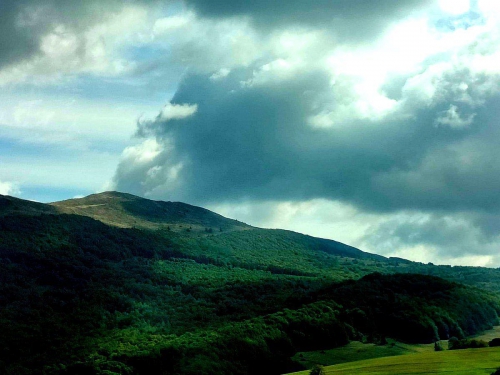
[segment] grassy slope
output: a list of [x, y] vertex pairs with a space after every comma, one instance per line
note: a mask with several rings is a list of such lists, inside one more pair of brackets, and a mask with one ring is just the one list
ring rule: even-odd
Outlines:
[[[353, 341], [343, 347], [326, 350], [305, 352], [300, 352], [294, 355], [293, 359], [308, 368], [312, 368], [315, 364], [326, 365], [333, 365], [364, 360], [377, 358], [412, 354], [424, 352], [434, 352], [434, 344], [407, 344], [388, 339], [388, 345], [378, 345], [371, 343], [364, 343], [357, 341]], [[441, 344], [446, 348], [446, 342], [444, 339]]]
[[[488, 348], [435, 352], [427, 352], [400, 356], [379, 358], [347, 363], [325, 367], [325, 374], [353, 374], [362, 375], [375, 374], [379, 375], [408, 374], [442, 374], [469, 375], [489, 375], [500, 366], [500, 348], [496, 347], [494, 348]], [[307, 375], [310, 371], [303, 371], [294, 374], [299, 375]]]
[[473, 338], [481, 340], [488, 342], [496, 338], [500, 337], [500, 326], [495, 326], [494, 328], [473, 336], [471, 337]]
[[221, 231], [243, 230], [252, 228], [248, 225], [222, 216], [203, 208], [179, 202], [173, 202], [155, 201], [142, 198], [130, 194], [114, 192], [105, 192], [77, 199], [73, 199], [52, 203], [51, 206], [61, 213], [82, 215], [93, 218], [109, 225], [120, 227], [150, 229], [154, 230], [169, 227], [173, 231], [185, 231], [189, 228], [192, 233], [205, 233], [206, 228], [216, 232]]
[[[300, 363], [307, 368], [311, 368], [317, 364], [328, 366], [371, 359], [394, 356], [421, 353], [429, 353], [434, 352], [434, 344], [410, 344], [399, 342], [388, 338], [388, 345], [376, 345], [372, 343], [364, 343], [357, 341], [353, 341], [342, 347], [326, 350], [303, 352], [296, 353], [292, 359]], [[495, 326], [494, 328], [473, 336], [473, 338], [488, 342], [495, 338], [500, 337], [500, 326]], [[445, 350], [448, 346], [448, 340], [440, 340], [441, 345]]]

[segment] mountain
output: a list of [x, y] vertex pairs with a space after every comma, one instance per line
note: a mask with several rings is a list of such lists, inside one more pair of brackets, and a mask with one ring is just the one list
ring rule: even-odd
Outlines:
[[58, 212], [55, 208], [45, 204], [24, 200], [9, 196], [0, 195], [0, 216], [3, 216], [13, 214], [34, 215], [47, 214], [54, 214]]
[[332, 348], [357, 338], [375, 342], [386, 336], [414, 342], [428, 342], [453, 335], [462, 337], [496, 325], [500, 311], [500, 271], [486, 268], [437, 266], [377, 256], [334, 241], [316, 238], [288, 231], [259, 229], [185, 203], [153, 201], [123, 193], [108, 192], [45, 205], [0, 195], [0, 374], [19, 374], [274, 374], [301, 369], [291, 358], [296, 351]]
[[170, 227], [174, 232], [189, 228], [194, 232], [203, 232], [207, 229], [230, 231], [251, 229], [249, 225], [222, 216], [203, 208], [179, 202], [173, 202], [155, 201], [142, 198], [130, 194], [115, 192], [106, 192], [77, 199], [73, 199], [57, 202], [51, 204], [58, 212], [86, 216], [93, 218], [107, 224], [119, 227], [151, 229], [158, 229]]

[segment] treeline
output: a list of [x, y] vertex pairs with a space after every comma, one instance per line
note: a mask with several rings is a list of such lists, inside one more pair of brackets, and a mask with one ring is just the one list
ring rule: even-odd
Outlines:
[[318, 298], [331, 298], [344, 306], [346, 313], [344, 320], [369, 335], [383, 335], [407, 342], [428, 343], [454, 336], [461, 338], [490, 328], [497, 323], [499, 311], [499, 299], [495, 294], [448, 281], [432, 276], [409, 274], [382, 275], [375, 273], [366, 276], [357, 281], [349, 281], [329, 287], [318, 294]]

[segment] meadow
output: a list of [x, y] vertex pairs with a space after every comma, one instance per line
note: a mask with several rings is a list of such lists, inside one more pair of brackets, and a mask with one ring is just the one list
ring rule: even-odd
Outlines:
[[[387, 345], [381, 345], [352, 341], [344, 346], [327, 350], [322, 350], [296, 353], [292, 359], [311, 369], [315, 365], [329, 366], [325, 370], [341, 373], [346, 370], [337, 365], [349, 363], [362, 366], [355, 373], [359, 371], [367, 371], [373, 373], [379, 369], [386, 371], [385, 367], [397, 364], [398, 372], [393, 372], [387, 367], [387, 372], [393, 374], [402, 371], [409, 371], [405, 368], [404, 363], [411, 363], [422, 369], [421, 363], [431, 359], [436, 363], [432, 353], [435, 353], [434, 344], [410, 344], [387, 339]], [[477, 370], [479, 374], [491, 374], [489, 362], [483, 367], [477, 363], [483, 354], [487, 357], [493, 357], [492, 361], [497, 359], [497, 354], [494, 348], [486, 352], [477, 352], [482, 349], [457, 350], [450, 353], [458, 353], [458, 357], [463, 357], [467, 363], [461, 364], [455, 362], [456, 355], [451, 355], [439, 352], [446, 355], [442, 359], [453, 361], [452, 369], [463, 367], [467, 374]], [[470, 337], [488, 342], [500, 336], [500, 326], [496, 326], [491, 329]], [[448, 371], [448, 367], [441, 364], [436, 370], [437, 374]], [[448, 340], [439, 340], [441, 347], [446, 350], [448, 346]], [[390, 361], [387, 357], [406, 356], [395, 362]], [[365, 360], [378, 360], [374, 364]], [[423, 357], [415, 356], [415, 354], [423, 354]], [[307, 371], [298, 374], [308, 373]]]
[[[389, 375], [398, 374], [445, 374], [468, 375], [491, 375], [500, 365], [500, 347], [473, 349], [436, 352], [429, 351], [420, 353], [389, 357], [385, 357], [352, 362], [324, 367], [325, 374]], [[294, 372], [294, 375], [308, 375], [310, 371]]]

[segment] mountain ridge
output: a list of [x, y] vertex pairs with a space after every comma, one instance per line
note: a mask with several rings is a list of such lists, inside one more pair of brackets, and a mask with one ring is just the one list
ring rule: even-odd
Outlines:
[[387, 258], [377, 254], [366, 252], [349, 245], [334, 240], [316, 237], [284, 229], [266, 229], [255, 227], [239, 221], [225, 217], [217, 213], [201, 207], [179, 202], [152, 200], [127, 193], [115, 191], [107, 191], [89, 195], [85, 197], [68, 199], [49, 203], [41, 203], [8, 196], [0, 196], [0, 215], [13, 214], [39, 215], [44, 214], [65, 214], [89, 217], [105, 224], [121, 228], [134, 228], [152, 230], [166, 230], [188, 236], [211, 235], [236, 231], [260, 230], [278, 233], [284, 232], [291, 236], [311, 243], [315, 249], [323, 252], [355, 258], [386, 260]]
[[159, 229], [170, 228], [173, 232], [188, 229], [193, 232], [204, 232], [211, 229], [228, 231], [249, 229], [251, 226], [223, 216], [204, 208], [181, 202], [176, 202], [156, 200], [152, 200], [125, 193], [113, 191], [107, 191], [80, 198], [76, 198], [50, 203], [49, 205], [55, 208], [61, 213], [82, 215], [90, 217], [109, 225], [128, 228]]
[[0, 195], [0, 216], [3, 216], [11, 214], [39, 215], [45, 213], [51, 213], [56, 214], [57, 210], [47, 204], [26, 200], [11, 196], [7, 195]]

